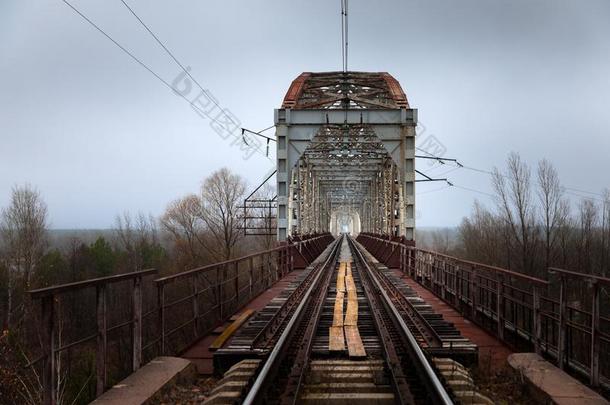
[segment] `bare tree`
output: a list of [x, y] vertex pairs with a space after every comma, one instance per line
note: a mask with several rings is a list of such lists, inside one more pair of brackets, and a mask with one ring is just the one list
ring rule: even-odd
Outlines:
[[564, 224], [567, 218], [569, 210], [569, 203], [564, 199], [562, 190], [557, 172], [550, 162], [545, 159], [539, 162], [537, 174], [538, 180], [538, 195], [542, 216], [542, 227], [544, 235], [545, 251], [545, 269], [553, 264], [553, 254], [557, 241], [559, 228]]
[[533, 261], [531, 255], [536, 243], [534, 210], [531, 195], [531, 175], [529, 167], [523, 162], [517, 153], [511, 152], [508, 157], [506, 174], [501, 173], [498, 169], [494, 168], [492, 179], [497, 198], [500, 214], [510, 231], [510, 239], [516, 242], [520, 251], [519, 256], [523, 272], [532, 273], [533, 269]]
[[477, 201], [475, 201], [473, 211], [470, 218], [464, 218], [459, 229], [461, 244], [465, 251], [466, 257], [486, 263], [498, 265], [502, 262], [503, 244], [503, 222], [497, 217], [483, 206]]
[[115, 222], [115, 230], [120, 246], [129, 254], [129, 261], [130, 271], [140, 270], [144, 267], [143, 250], [158, 243], [158, 232], [156, 219], [151, 215], [147, 216], [140, 212], [134, 219], [130, 213], [126, 212], [122, 215], [117, 215]]
[[567, 268], [570, 264], [571, 250], [574, 245], [574, 233], [575, 226], [574, 221], [570, 214], [570, 207], [568, 203], [566, 207], [567, 211], [566, 220], [559, 224], [557, 231], [557, 236], [559, 252], [560, 262], [562, 268]]
[[444, 254], [448, 254], [452, 243], [450, 235], [450, 231], [449, 228], [438, 229], [433, 231], [431, 235], [432, 239], [432, 246], [434, 250]]
[[593, 261], [592, 262], [593, 245], [594, 237], [593, 232], [597, 223], [598, 215], [597, 208], [593, 201], [586, 199], [581, 201], [579, 208], [580, 233], [578, 254], [579, 260], [579, 271], [591, 274]]
[[[7, 327], [11, 327], [13, 315], [16, 309], [14, 303], [14, 295], [18, 282], [23, 292], [30, 288], [32, 275], [44, 253], [47, 245], [47, 207], [40, 194], [37, 190], [28, 185], [19, 187], [15, 186], [12, 190], [10, 206], [2, 211], [0, 222], [0, 233], [3, 242], [8, 270], [7, 315], [6, 319]], [[20, 305], [23, 306], [23, 299]]]
[[210, 232], [216, 243], [222, 247], [222, 254], [221, 259], [228, 259], [232, 257], [236, 245], [244, 236], [241, 230], [241, 212], [239, 208], [243, 201], [246, 185], [244, 180], [239, 175], [231, 173], [228, 168], [222, 168], [214, 173], [204, 181], [201, 191], [201, 218], [205, 224], [206, 230]]
[[203, 229], [200, 217], [201, 211], [201, 199], [193, 193], [170, 203], [160, 221], [163, 228], [172, 236], [176, 249], [182, 258], [184, 258], [183, 263], [186, 267], [200, 264], [204, 259], [205, 253], [208, 252], [209, 246], [205, 241], [203, 235]]

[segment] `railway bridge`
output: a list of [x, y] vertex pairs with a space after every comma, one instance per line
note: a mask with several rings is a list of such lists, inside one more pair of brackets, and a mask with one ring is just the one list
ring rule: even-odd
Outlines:
[[[415, 142], [417, 115], [398, 82], [389, 73], [353, 72], [301, 73], [293, 82], [275, 116], [277, 155], [277, 196], [263, 204], [274, 213], [261, 227], [256, 216], [249, 216], [245, 228], [277, 235], [277, 248], [163, 277], [153, 269], [31, 291], [31, 298], [40, 304], [41, 355], [31, 364], [42, 376], [45, 404], [56, 404], [58, 391], [57, 363], [66, 355], [94, 354], [93, 393], [97, 403], [428, 403], [437, 404], [466, 403], [488, 404], [510, 399], [479, 380], [481, 374], [497, 372], [502, 367], [514, 368], [530, 384], [532, 401], [564, 403], [606, 403], [610, 374], [610, 320], [599, 312], [609, 298], [600, 294], [610, 279], [574, 273], [563, 269], [550, 269], [547, 280], [422, 249], [416, 245], [415, 202], [416, 167]], [[96, 330], [68, 342], [60, 339], [62, 302], [88, 296]], [[119, 307], [128, 309], [126, 319], [109, 325], [109, 312]], [[587, 291], [587, 300], [573, 301], [575, 292]], [[261, 200], [245, 200], [245, 208]]]

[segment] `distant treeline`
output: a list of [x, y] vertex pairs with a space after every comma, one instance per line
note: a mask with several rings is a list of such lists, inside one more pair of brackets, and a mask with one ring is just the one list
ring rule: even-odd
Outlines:
[[[610, 275], [610, 191], [606, 189], [596, 195], [569, 189], [562, 185], [556, 170], [547, 160], [541, 160], [534, 172], [516, 153], [510, 153], [505, 170], [493, 169], [492, 184], [495, 196], [493, 205], [488, 207], [478, 202], [474, 203], [472, 214], [463, 220], [456, 235], [449, 229], [433, 231], [429, 241], [433, 249], [468, 259], [517, 271], [543, 278], [548, 278], [547, 267], [558, 267], [587, 274]], [[567, 196], [582, 195], [576, 202]]]

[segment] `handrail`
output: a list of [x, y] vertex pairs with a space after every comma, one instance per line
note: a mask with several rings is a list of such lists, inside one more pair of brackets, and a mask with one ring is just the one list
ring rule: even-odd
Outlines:
[[449, 255], [441, 253], [431, 251], [424, 249], [413, 247], [407, 246], [407, 249], [412, 250], [418, 251], [443, 257], [452, 260], [471, 265], [484, 268], [496, 272], [506, 274], [513, 277], [519, 278], [536, 283], [542, 285], [548, 285], [551, 283], [549, 281], [510, 270], [495, 266], [482, 263], [459, 258]]
[[227, 260], [210, 264], [174, 274], [158, 278], [154, 280], [155, 283], [160, 284], [164, 284], [172, 282], [176, 279], [193, 275], [194, 274], [214, 269], [218, 267], [250, 259], [251, 258], [274, 252], [279, 251], [286, 248], [286, 246], [281, 246], [275, 248], [257, 252], [244, 256], [237, 258]]
[[263, 255], [284, 250], [290, 247], [295, 247], [324, 237], [327, 235], [320, 235], [312, 238], [292, 243], [288, 245], [279, 246], [271, 249], [256, 252], [237, 258], [231, 259], [221, 262], [214, 263], [171, 275], [166, 276], [155, 279], [154, 282], [158, 284], [166, 284], [183, 277], [187, 277], [195, 274], [218, 268], [219, 267], [247, 260]]
[[147, 276], [156, 273], [157, 269], [148, 269], [139, 271], [91, 279], [75, 282], [57, 285], [52, 286], [28, 291], [32, 298], [33, 299], [37, 299], [52, 295], [60, 294], [68, 291], [98, 286], [101, 284], [110, 284], [134, 278]]
[[364, 233], [360, 235], [376, 240], [382, 241], [385, 243], [399, 247], [404, 247], [409, 250], [421, 252], [443, 257], [448, 259], [475, 266], [484, 268], [491, 271], [505, 274], [514, 277], [519, 278], [542, 285], [548, 285], [550, 281], [520, 273], [499, 267], [478, 262], [472, 261], [441, 253], [406, 245], [402, 243], [382, 238], [368, 234]]
[[[39, 322], [41, 337], [40, 341], [42, 353], [38, 361], [42, 361], [42, 368], [41, 373], [42, 383], [41, 387], [43, 404], [48, 405], [56, 403], [56, 372], [55, 368], [56, 356], [62, 352], [95, 340], [97, 341], [95, 352], [95, 378], [96, 392], [99, 397], [104, 391], [107, 384], [107, 368], [108, 334], [119, 327], [131, 325], [132, 345], [132, 371], [136, 370], [141, 366], [142, 358], [143, 287], [142, 282], [144, 277], [156, 274], [156, 268], [63, 284], [29, 291], [28, 292], [33, 300], [39, 300], [41, 305], [41, 316]], [[95, 288], [95, 316], [97, 329], [95, 333], [63, 345], [56, 342], [55, 335], [58, 327], [55, 305], [58, 296], [87, 288]], [[129, 320], [108, 328], [108, 285], [123, 281], [129, 281], [133, 283], [131, 291], [131, 314]]]
[[598, 282], [606, 285], [610, 285], [610, 278], [595, 275], [576, 272], [559, 268], [553, 267], [549, 267], [548, 269], [550, 273], [557, 273], [561, 275], [564, 275], [572, 277], [577, 277], [590, 279], [592, 281]]

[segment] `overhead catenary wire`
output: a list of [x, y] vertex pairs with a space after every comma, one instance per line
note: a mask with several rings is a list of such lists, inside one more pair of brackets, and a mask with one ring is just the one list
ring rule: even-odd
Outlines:
[[[159, 38], [143, 20], [139, 16], [126, 2], [125, 0], [120, 0], [122, 3], [129, 11], [138, 21], [162, 48], [173, 60], [180, 68], [198, 87], [208, 98], [213, 104], [217, 107], [222, 110], [222, 108], [211, 94], [206, 90], [202, 86], [184, 65], [177, 58]], [[229, 115], [225, 115], [234, 125], [239, 126]]]
[[344, 10], [344, 0], [340, 0], [341, 2], [341, 15], [340, 13], [341, 21], [341, 47], [342, 57], [341, 55], [342, 61], [341, 60], [342, 65], [342, 70], [345, 74], [346, 70], [345, 63], [345, 49], [344, 45], [345, 41], [345, 31]]
[[[218, 122], [218, 118], [212, 117], [203, 110], [196, 104], [175, 88], [174, 86], [164, 79], [149, 66], [111, 36], [76, 7], [67, 0], [62, 0], [64, 4], [71, 8], [74, 12], [90, 25], [103, 35], [123, 52], [152, 75], [175, 94], [185, 101], [202, 115], [207, 117], [213, 122]], [[127, 4], [123, 2], [132, 12], [141, 23], [151, 34], [174, 60], [180, 67], [220, 110], [223, 111], [222, 107], [215, 101], [214, 97], [209, 94], [190, 73], [173, 55], [152, 32]], [[224, 116], [237, 126], [235, 122], [228, 114]]]
[[431, 190], [427, 190], [422, 192], [417, 192], [416, 194], [417, 196], [422, 195], [428, 194], [441, 191], [451, 187], [451, 186], [447, 184], [447, 185], [437, 188]]
[[61, 0], [68, 6], [76, 13], [88, 23], [92, 26], [102, 34], [115, 45], [136, 62], [144, 68], [167, 87], [171, 90], [175, 92], [192, 105], [196, 108], [198, 107], [185, 97], [178, 92], [177, 92], [175, 88], [147, 65], [108, 34], [79, 10], [69, 2], [66, 0]]
[[348, 0], [341, 0], [341, 37], [342, 59], [342, 70], [345, 74], [348, 70], [348, 39], [349, 35], [348, 26]]
[[[454, 168], [437, 176], [442, 176], [457, 169], [464, 169], [488, 175], [492, 176], [495, 175], [492, 171], [479, 168], [467, 165], [465, 165], [456, 159], [450, 159], [439, 157], [421, 148], [417, 147], [415, 148], [429, 156], [425, 158], [434, 159], [439, 159], [439, 161], [446, 161], [450, 162], [445, 164], [451, 165], [451, 161], [455, 164]], [[562, 188], [565, 193], [587, 199], [603, 202], [606, 200], [603, 199], [593, 197], [585, 196], [577, 193], [582, 193], [605, 198], [603, 194], [571, 187], [562, 186]], [[511, 177], [503, 174], [498, 171], [497, 174], [502, 177], [507, 179]]]

